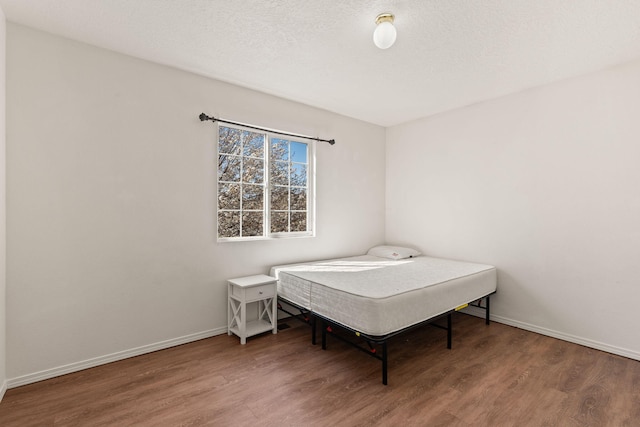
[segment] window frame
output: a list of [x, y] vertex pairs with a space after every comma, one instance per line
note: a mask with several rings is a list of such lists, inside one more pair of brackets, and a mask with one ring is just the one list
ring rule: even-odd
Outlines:
[[[237, 242], [259, 240], [286, 239], [293, 238], [315, 237], [316, 225], [315, 220], [316, 194], [315, 182], [316, 166], [316, 141], [281, 135], [266, 130], [262, 131], [234, 124], [225, 124], [217, 123], [215, 147], [215, 158], [217, 162], [215, 186], [215, 233], [218, 242]], [[220, 212], [225, 210], [220, 208], [219, 196], [220, 186], [220, 171], [219, 166], [220, 152], [220, 131], [221, 127], [234, 129], [264, 135], [263, 146], [264, 158], [263, 181], [262, 185], [263, 193], [263, 233], [259, 236], [246, 236], [220, 237], [219, 232]], [[271, 175], [271, 143], [272, 139], [304, 144], [307, 148], [307, 187], [307, 206], [306, 215], [307, 231], [271, 232], [272, 193], [274, 186]], [[242, 191], [240, 197], [240, 210], [226, 210], [239, 212], [241, 219], [244, 211], [242, 204]], [[239, 183], [241, 188], [246, 184], [241, 177]], [[291, 191], [292, 186], [289, 172], [289, 182], [287, 186]], [[289, 157], [288, 164], [299, 163], [293, 162]], [[240, 234], [242, 234], [242, 222], [240, 222]], [[293, 211], [289, 203], [289, 214]], [[291, 223], [291, 217], [289, 216], [289, 227]], [[241, 152], [239, 157], [244, 157]]]

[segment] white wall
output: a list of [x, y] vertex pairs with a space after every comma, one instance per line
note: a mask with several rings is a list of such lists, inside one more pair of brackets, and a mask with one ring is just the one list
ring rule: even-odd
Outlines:
[[6, 70], [5, 66], [6, 52], [6, 20], [2, 9], [0, 6], [0, 401], [5, 393], [7, 384], [6, 363], [6, 202], [6, 160], [5, 151], [6, 147], [5, 94]]
[[635, 358], [640, 360], [640, 313], [635, 306], [640, 297], [638, 266], [640, 250], [640, 62], [633, 63], [387, 129], [387, 186], [386, 241], [401, 243], [413, 243], [426, 253], [493, 264], [499, 268], [499, 290], [493, 301], [493, 312], [500, 321]]
[[[268, 272], [269, 265], [328, 256], [358, 254], [384, 240], [384, 129], [289, 101], [45, 34], [10, 22], [8, 26], [7, 69], [7, 254], [7, 372], [10, 387], [190, 339], [226, 332], [226, 278]], [[197, 120], [200, 113], [337, 140], [336, 146], [317, 145], [317, 238], [218, 244], [215, 239], [215, 125]]]

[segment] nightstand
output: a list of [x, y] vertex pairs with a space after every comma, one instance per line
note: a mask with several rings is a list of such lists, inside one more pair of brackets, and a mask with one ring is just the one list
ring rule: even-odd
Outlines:
[[[271, 330], [273, 334], [277, 334], [277, 297], [276, 284], [277, 280], [273, 277], [264, 275], [255, 275], [228, 280], [228, 335], [234, 334], [240, 337], [240, 341], [244, 346], [247, 337], [255, 335]], [[247, 321], [247, 305], [257, 305], [257, 319]]]

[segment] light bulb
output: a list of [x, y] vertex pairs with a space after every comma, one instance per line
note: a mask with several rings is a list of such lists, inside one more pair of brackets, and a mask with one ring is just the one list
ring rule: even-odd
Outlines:
[[386, 49], [390, 47], [394, 44], [397, 35], [396, 30], [393, 24], [394, 16], [391, 14], [380, 14], [376, 19], [377, 25], [373, 35], [374, 44], [381, 49]]

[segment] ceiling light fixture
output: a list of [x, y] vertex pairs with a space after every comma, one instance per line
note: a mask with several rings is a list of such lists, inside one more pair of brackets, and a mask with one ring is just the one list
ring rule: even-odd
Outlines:
[[394, 20], [394, 15], [390, 13], [382, 13], [376, 17], [376, 28], [373, 35], [373, 39], [376, 46], [381, 49], [386, 49], [392, 46], [395, 42], [397, 33], [393, 24]]

